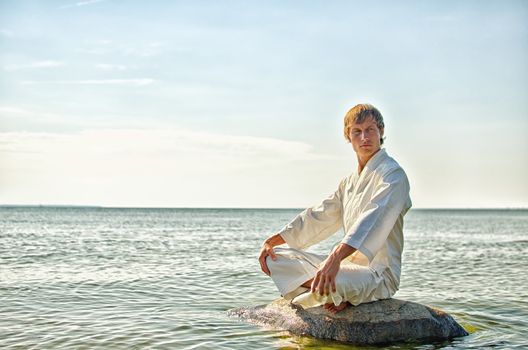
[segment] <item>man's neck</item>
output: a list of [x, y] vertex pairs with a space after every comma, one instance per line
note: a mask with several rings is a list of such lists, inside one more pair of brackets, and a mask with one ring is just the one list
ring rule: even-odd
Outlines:
[[358, 153], [357, 157], [358, 161], [358, 174], [361, 174], [362, 171], [370, 159], [375, 155], [382, 149], [380, 147], [377, 151], [367, 156], [363, 157], [361, 157]]

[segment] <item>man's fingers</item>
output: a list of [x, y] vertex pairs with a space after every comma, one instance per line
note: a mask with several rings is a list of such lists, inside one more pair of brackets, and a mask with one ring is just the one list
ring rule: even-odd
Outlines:
[[332, 293], [336, 292], [335, 281], [333, 277], [329, 276], [327, 282], [325, 290], [326, 291], [328, 295]]
[[326, 295], [326, 290], [325, 292], [326, 284], [327, 277], [323, 276], [320, 280], [319, 286], [318, 290], [320, 295]]
[[328, 295], [332, 293], [330, 292], [336, 292], [336, 287], [334, 279], [330, 276], [324, 276], [324, 277], [320, 279], [319, 287], [318, 289], [320, 294], [323, 295]]
[[323, 277], [321, 277], [318, 284], [318, 291], [320, 295], [324, 295], [325, 278]]
[[270, 276], [270, 273], [269, 268], [268, 268], [266, 263], [265, 262], [262, 264], [261, 265], [263, 272], [269, 276]]
[[311, 292], [317, 292], [321, 295], [328, 295], [331, 287], [333, 286], [333, 281], [331, 277], [329, 276], [323, 276], [322, 277], [320, 273], [317, 273], [312, 283], [311, 288]]
[[320, 286], [320, 294], [322, 295], [326, 295], [325, 284], [326, 286], [325, 280], [323, 279], [321, 279]]
[[261, 258], [259, 258], [259, 262], [261, 267], [261, 269], [264, 273], [268, 274], [267, 267], [265, 263], [263, 263], [263, 259]]
[[267, 268], [266, 259], [267, 254], [266, 254], [263, 252], [262, 252], [259, 258], [259, 262], [261, 266], [261, 270], [266, 274], [269, 276], [270, 276], [270, 272], [268, 266]]
[[313, 280], [310, 288], [312, 293], [316, 292], [318, 287], [319, 281], [320, 278], [318, 273], [317, 273]]
[[260, 253], [259, 260], [261, 266], [261, 270], [269, 276], [271, 275], [271, 273], [267, 265], [266, 260], [268, 256], [274, 261], [278, 258], [277, 257], [274, 251], [272, 246], [271, 246], [267, 243], [265, 243], [262, 248]]
[[324, 287], [324, 291], [325, 295], [329, 295], [330, 294], [330, 290], [332, 282], [332, 280], [330, 276], [327, 276], [325, 280]]

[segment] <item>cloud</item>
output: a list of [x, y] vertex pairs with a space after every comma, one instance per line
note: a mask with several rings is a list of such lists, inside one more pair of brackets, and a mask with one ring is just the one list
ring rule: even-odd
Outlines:
[[54, 68], [59, 67], [64, 65], [64, 62], [58, 61], [48, 60], [44, 60], [46, 61], [38, 61], [25, 64], [15, 64], [4, 66], [4, 70], [8, 71], [12, 71], [30, 69], [43, 69]]
[[147, 78], [139, 78], [137, 79], [110, 79], [88, 80], [69, 80], [35, 81], [31, 80], [27, 81], [22, 81], [21, 84], [26, 85], [48, 84], [67, 85], [111, 85], [134, 86], [144, 86], [149, 85], [155, 82], [155, 80]]
[[98, 114], [90, 114], [89, 118], [82, 114], [62, 113], [47, 112], [36, 106], [26, 105], [0, 105], [0, 131], [46, 131], [69, 130], [80, 130], [97, 128], [103, 125], [107, 128], [120, 128], [124, 127], [131, 128], [164, 128], [167, 124], [162, 121], [149, 119], [145, 120], [137, 119], [131, 119], [129, 115], [125, 114], [108, 113]]
[[70, 8], [79, 7], [96, 4], [96, 3], [100, 3], [105, 1], [107, 0], [88, 0], [84, 1], [81, 1], [73, 4], [65, 5], [58, 8], [61, 9], [65, 9]]
[[97, 64], [94, 66], [98, 69], [109, 71], [124, 71], [130, 69], [130, 67], [125, 65], [106, 64]]
[[[109, 120], [113, 121], [109, 125], [113, 126], [114, 121], [120, 121], [112, 116], [98, 116], [90, 118], [83, 118], [77, 115], [73, 115], [70, 113], [64, 114], [52, 113], [44, 111], [40, 108], [31, 106], [0, 105], [0, 131], [15, 131], [19, 130], [30, 131], [40, 131], [51, 130], [55, 131], [59, 130], [77, 128], [77, 129], [94, 125], [94, 121]], [[0, 165], [1, 167], [1, 158]]]
[[71, 115], [63, 115], [45, 112], [40, 111], [29, 108], [16, 106], [0, 106], [0, 116], [3, 120], [2, 126], [5, 127], [6, 125], [13, 124], [28, 122], [32, 124], [38, 125], [42, 125], [42, 123], [46, 123], [59, 124], [64, 125], [65, 121], [71, 121], [73, 116]]
[[126, 56], [150, 57], [151, 57], [160, 55], [163, 51], [166, 45], [163, 43], [156, 42], [154, 43], [149, 43], [140, 47], [128, 46], [123, 47], [119, 48], [122, 54]]
[[98, 47], [94, 47], [96, 48], [85, 48], [75, 49], [76, 52], [92, 55], [104, 55], [112, 52], [114, 50], [110, 48]]
[[23, 152], [38, 153], [44, 156], [65, 156], [73, 154], [78, 155], [104, 156], [110, 154], [125, 157], [152, 159], [152, 157], [165, 157], [181, 159], [185, 158], [192, 162], [200, 163], [205, 159], [227, 159], [248, 160], [254, 157], [271, 162], [279, 163], [283, 161], [315, 159], [310, 145], [306, 143], [269, 138], [233, 135], [173, 128], [168, 130], [158, 129], [104, 129], [86, 130], [81, 132], [70, 134], [32, 132], [6, 132], [0, 133], [1, 137], [0, 152]]
[[[162, 42], [153, 42], [134, 45], [125, 45], [112, 42], [108, 40], [97, 40], [99, 41], [92, 42], [88, 44], [90, 47], [79, 48], [75, 50], [77, 52], [92, 55], [98, 55], [115, 54], [125, 56], [132, 56], [145, 58], [146, 57], [153, 57], [162, 54], [168, 47], [166, 43]], [[177, 51], [186, 51], [186, 49], [181, 48]], [[174, 51], [174, 48], [170, 49]]]
[[275, 186], [291, 191], [300, 186], [299, 193], [306, 195], [315, 189], [303, 184], [310, 178], [316, 178], [319, 183], [323, 177], [317, 167], [323, 162], [335, 160], [334, 156], [316, 154], [311, 146], [306, 143], [270, 138], [232, 135], [203, 131], [173, 128], [169, 129], [105, 129], [87, 130], [76, 133], [0, 132], [0, 150], [2, 186], [0, 193], [0, 203], [90, 203], [104, 205], [187, 206], [235, 206], [243, 204], [247, 206], [269, 203], [286, 206], [291, 205], [291, 197], [284, 193], [277, 197], [270, 188]]
[[28, 110], [17, 107], [5, 106], [0, 106], [0, 114], [26, 114], [30, 113]]

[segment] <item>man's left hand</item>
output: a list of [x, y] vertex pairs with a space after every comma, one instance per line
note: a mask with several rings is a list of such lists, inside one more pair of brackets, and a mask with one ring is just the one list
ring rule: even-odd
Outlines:
[[341, 261], [356, 251], [356, 249], [346, 244], [340, 243], [336, 248], [328, 257], [319, 268], [311, 284], [311, 293], [317, 292], [321, 295], [328, 295], [336, 292], [336, 286], [335, 282], [337, 274], [339, 270]]
[[340, 264], [340, 260], [336, 259], [333, 255], [330, 255], [324, 262], [320, 267], [315, 276], [311, 285], [311, 292], [317, 292], [321, 295], [329, 295], [331, 290], [334, 294], [336, 291], [335, 279], [339, 270]]

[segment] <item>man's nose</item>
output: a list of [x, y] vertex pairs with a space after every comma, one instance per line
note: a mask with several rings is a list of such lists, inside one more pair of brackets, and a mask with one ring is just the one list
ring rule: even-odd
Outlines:
[[368, 140], [369, 138], [368, 132], [366, 131], [362, 131], [361, 134], [361, 140]]

